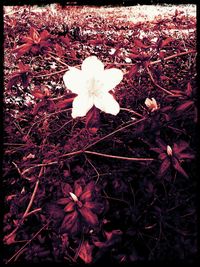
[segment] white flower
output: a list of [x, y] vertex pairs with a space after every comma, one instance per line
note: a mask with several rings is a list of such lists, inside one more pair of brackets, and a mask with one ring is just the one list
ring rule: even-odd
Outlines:
[[132, 60], [129, 58], [125, 58], [125, 62], [128, 63], [132, 63]]
[[145, 104], [151, 111], [152, 112], [158, 109], [158, 106], [156, 100], [154, 98], [148, 99], [150, 98], [146, 98], [145, 103]]
[[90, 56], [83, 61], [82, 65], [80, 70], [74, 67], [70, 67], [69, 71], [64, 74], [63, 79], [66, 87], [74, 93], [78, 95], [74, 99], [72, 107], [72, 116], [73, 118], [85, 116], [90, 109], [94, 106], [103, 111], [110, 114], [115, 115], [119, 114], [120, 108], [118, 102], [114, 98], [109, 92], [111, 90], [115, 88], [115, 86], [119, 84], [123, 78], [123, 73], [121, 70], [114, 68], [104, 70], [104, 66], [102, 62], [95, 56]]

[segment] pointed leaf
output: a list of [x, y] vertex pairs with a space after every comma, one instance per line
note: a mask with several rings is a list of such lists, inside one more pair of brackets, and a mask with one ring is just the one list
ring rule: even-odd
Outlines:
[[162, 48], [167, 45], [174, 40], [172, 37], [169, 37], [164, 40], [162, 40], [160, 47], [161, 48]]
[[58, 199], [57, 202], [59, 204], [64, 205], [68, 204], [71, 200], [70, 198], [60, 198], [62, 199]]
[[74, 192], [77, 197], [79, 197], [82, 193], [82, 189], [81, 185], [77, 182], [75, 182], [74, 188]]
[[75, 207], [75, 203], [71, 201], [72, 202], [70, 202], [65, 206], [64, 210], [65, 212], [69, 212], [73, 211]]
[[72, 230], [74, 225], [78, 220], [77, 221], [78, 215], [77, 211], [74, 211], [70, 213], [65, 216], [61, 226], [61, 229]]
[[64, 196], [69, 197], [69, 193], [72, 192], [73, 192], [72, 187], [67, 183], [63, 185], [65, 186], [62, 187], [62, 191], [64, 195]]
[[42, 40], [46, 40], [51, 37], [50, 36], [50, 35], [48, 31], [47, 30], [43, 30], [40, 34], [41, 41]]
[[127, 76], [129, 79], [133, 77], [132, 76], [138, 72], [138, 64], [134, 64], [130, 69], [127, 75]]
[[180, 163], [177, 158], [173, 157], [172, 163], [174, 168], [185, 177], [188, 178], [188, 175], [181, 166]]
[[158, 176], [164, 176], [166, 174], [170, 167], [170, 163], [171, 165], [169, 158], [166, 158], [162, 163], [159, 170]]
[[93, 134], [97, 134], [95, 133], [99, 130], [100, 124], [100, 111], [101, 110], [97, 109], [94, 105], [88, 112], [86, 115], [86, 130], [87, 128], [89, 132]]
[[93, 246], [90, 245], [88, 241], [84, 241], [82, 245], [81, 246], [79, 253], [79, 257], [86, 263], [88, 264], [92, 262], [92, 254]]
[[178, 112], [182, 112], [186, 110], [191, 107], [194, 103], [193, 101], [189, 101], [185, 102], [179, 106], [176, 110]]
[[91, 225], [95, 225], [98, 224], [98, 219], [96, 215], [97, 214], [95, 214], [89, 209], [83, 206], [83, 207], [79, 209], [81, 210], [79, 210], [84, 219], [87, 223]]
[[147, 48], [150, 46], [144, 45], [142, 41], [138, 39], [134, 40], [135, 47], [136, 46], [140, 48]]
[[192, 94], [192, 88], [190, 83], [189, 81], [187, 85], [186, 94], [187, 96], [191, 96]]

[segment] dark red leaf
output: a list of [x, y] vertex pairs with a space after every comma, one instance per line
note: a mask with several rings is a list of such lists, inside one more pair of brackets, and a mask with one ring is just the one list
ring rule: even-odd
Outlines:
[[71, 50], [70, 54], [72, 59], [75, 60], [77, 60], [78, 59], [76, 55], [76, 52], [73, 50]]
[[72, 103], [74, 99], [74, 97], [72, 98], [66, 99], [58, 101], [55, 105], [56, 107], [62, 109], [62, 108], [71, 107], [72, 105]]
[[98, 212], [102, 210], [103, 206], [101, 203], [90, 202], [86, 202], [84, 205], [84, 207], [85, 207], [92, 210], [93, 211]]
[[65, 186], [62, 187], [62, 191], [64, 195], [64, 196], [69, 197], [70, 196], [69, 193], [72, 192], [73, 192], [73, 190], [71, 186], [67, 183], [63, 185]]
[[94, 105], [88, 112], [86, 115], [86, 127], [90, 133], [94, 134], [99, 130], [100, 124], [100, 111], [101, 110], [97, 109]]
[[186, 110], [191, 107], [194, 103], [193, 101], [187, 101], [185, 102], [179, 106], [176, 110], [178, 112], [182, 112]]
[[91, 225], [95, 225], [98, 224], [98, 219], [96, 215], [97, 214], [95, 214], [89, 209], [83, 206], [79, 209], [79, 210], [84, 219], [87, 223]]
[[168, 157], [166, 152], [161, 152], [163, 153], [160, 153], [158, 157], [159, 159], [163, 160], [167, 157]]
[[142, 41], [138, 39], [137, 39], [133, 41], [135, 42], [134, 43], [136, 47], [143, 48], [147, 48], [150, 46], [144, 45]]
[[29, 72], [30, 70], [30, 66], [22, 63], [23, 62], [19, 62], [18, 65], [18, 67], [20, 71], [20, 73]]
[[170, 166], [171, 163], [169, 158], [166, 158], [162, 163], [160, 167], [158, 175], [159, 177], [164, 176], [167, 172], [169, 170]]
[[189, 144], [186, 142], [182, 140], [176, 143], [174, 143], [173, 148], [173, 149], [175, 153], [179, 153], [183, 151], [188, 148], [189, 148]]
[[180, 156], [181, 159], [194, 159], [195, 157], [195, 155], [191, 153], [181, 153]]
[[70, 46], [70, 39], [67, 34], [65, 37], [63, 36], [60, 37], [61, 40], [65, 45]]
[[15, 85], [20, 79], [20, 74], [18, 73], [14, 73], [10, 79], [7, 85], [7, 89], [11, 89], [13, 85]]
[[75, 182], [74, 188], [74, 192], [77, 197], [79, 197], [80, 196], [82, 192], [82, 188], [80, 184], [77, 182]]
[[127, 76], [129, 79], [132, 78], [133, 75], [137, 73], [138, 69], [138, 64], [134, 64], [130, 69], [127, 75]]
[[35, 56], [40, 50], [40, 49], [39, 45], [35, 45], [35, 44], [31, 46], [30, 50]]
[[179, 160], [177, 158], [173, 157], [172, 160], [173, 167], [176, 169], [174, 170], [176, 170], [180, 173], [185, 177], [188, 178], [188, 175], [181, 166]]
[[62, 231], [63, 230], [67, 230], [72, 232], [76, 232], [77, 231], [78, 215], [77, 211], [74, 211], [70, 213], [65, 216], [61, 226]]
[[48, 31], [46, 30], [45, 30], [41, 32], [40, 35], [41, 40], [46, 40], [51, 37], [50, 36], [50, 35]]
[[185, 91], [187, 96], [191, 96], [192, 94], [192, 88], [190, 82], [188, 82], [186, 91]]
[[30, 51], [30, 50], [32, 46], [32, 44], [26, 43], [22, 45], [14, 49], [13, 48], [13, 53], [17, 53], [17, 58], [21, 57], [21, 56]]
[[139, 59], [140, 58], [140, 54], [134, 53], [132, 53], [128, 55], [129, 58], [134, 59]]
[[159, 57], [162, 59], [164, 59], [165, 55], [166, 54], [162, 51], [159, 52]]
[[122, 232], [119, 230], [114, 230], [111, 232], [105, 232], [106, 238], [107, 238], [106, 242], [104, 242], [94, 241], [95, 246], [102, 248], [103, 247], [108, 247], [113, 245], [120, 240]]
[[81, 246], [79, 253], [79, 257], [86, 263], [87, 263], [87, 264], [92, 262], [92, 256], [93, 246], [92, 246], [87, 242], [89, 241], [84, 241], [82, 245]]
[[15, 237], [16, 239], [16, 233], [14, 233], [11, 235], [9, 234], [4, 237], [3, 242], [7, 245], [8, 245], [12, 244], [16, 242]]
[[60, 57], [61, 57], [65, 54], [65, 50], [58, 44], [57, 43], [55, 44], [56, 54]]
[[64, 210], [65, 212], [69, 212], [73, 211], [75, 206], [75, 202], [71, 202], [73, 201], [69, 202], [65, 207]]
[[161, 48], [162, 48], [167, 45], [174, 40], [172, 37], [169, 37], [164, 40], [162, 40], [160, 47]]
[[57, 203], [63, 205], [64, 205], [68, 204], [71, 200], [72, 199], [65, 197], [67, 198], [62, 198], [57, 200]]
[[92, 196], [92, 192], [94, 191], [95, 187], [95, 185], [93, 181], [89, 183], [85, 188], [80, 198], [82, 200], [86, 201], [90, 200]]
[[37, 30], [33, 27], [30, 28], [30, 33], [29, 34], [34, 43], [39, 43], [40, 39], [40, 36]]

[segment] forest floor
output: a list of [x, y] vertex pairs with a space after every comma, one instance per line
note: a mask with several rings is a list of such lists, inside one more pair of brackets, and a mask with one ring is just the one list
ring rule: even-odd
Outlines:
[[[50, 262], [60, 262], [74, 265], [84, 263], [131, 263], [137, 261], [183, 261], [190, 264], [197, 258], [196, 182], [197, 171], [196, 152], [197, 99], [196, 64], [196, 7], [192, 5], [166, 6], [96, 7], [61, 7], [57, 5], [39, 7], [35, 6], [4, 7], [4, 146], [3, 169], [4, 215], [3, 229], [4, 237], [3, 259], [5, 263]], [[72, 67], [80, 68], [83, 61], [92, 54], [102, 61], [106, 69], [117, 68], [123, 72], [123, 79], [112, 92], [120, 106], [120, 112], [115, 116], [93, 108], [84, 117], [72, 118], [72, 105], [76, 95], [66, 88], [62, 76]]]

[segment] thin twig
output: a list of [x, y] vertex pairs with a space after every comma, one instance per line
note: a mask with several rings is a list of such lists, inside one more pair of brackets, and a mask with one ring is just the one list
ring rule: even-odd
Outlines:
[[157, 87], [166, 93], [170, 95], [173, 95], [174, 97], [174, 94], [162, 87], [156, 83], [149, 68], [148, 67], [146, 68], [151, 80], [156, 87]]
[[16, 168], [18, 172], [20, 175], [21, 176], [22, 176], [22, 172], [21, 171], [15, 162], [12, 162], [12, 163]]
[[101, 196], [104, 198], [117, 201], [125, 203], [129, 205], [130, 203], [124, 200], [112, 197], [106, 196]]
[[143, 118], [143, 115], [140, 114], [133, 110], [126, 108], [120, 108], [120, 110], [129, 112], [134, 114], [135, 115], [139, 116], [139, 117]]
[[30, 181], [31, 179], [23, 175], [23, 174], [15, 162], [12, 162], [12, 163], [16, 168], [21, 177]]
[[43, 167], [56, 164], [59, 162], [57, 161], [53, 161], [55, 162], [50, 162], [41, 164], [37, 164], [28, 168], [29, 169], [25, 169], [22, 173], [22, 175], [23, 175], [33, 169], [37, 167]]
[[198, 51], [194, 50], [189, 50], [184, 52], [183, 52], [169, 56], [165, 58], [164, 58], [161, 60], [154, 61], [150, 62], [150, 65], [153, 65], [161, 62], [164, 61], [170, 60], [170, 59], [185, 55], [192, 53], [196, 53]]
[[62, 125], [60, 128], [55, 131], [51, 132], [54, 133], [55, 133], [59, 131], [67, 125], [73, 121], [73, 120], [74, 119], [70, 120]]
[[22, 219], [26, 218], [28, 215], [30, 209], [32, 205], [37, 191], [39, 183], [39, 180], [37, 180], [35, 185], [34, 190], [32, 194], [31, 198], [26, 210], [23, 215]]
[[97, 175], [97, 179], [95, 183], [96, 185], [99, 179], [100, 175], [96, 168], [92, 163], [86, 156], [85, 154], [85, 156], [87, 161], [92, 167], [93, 168]]
[[84, 151], [84, 153], [89, 154], [95, 155], [108, 158], [120, 159], [121, 160], [136, 161], [151, 161], [155, 159], [151, 158], [135, 158], [125, 157], [114, 155], [107, 154], [91, 151], [86, 151], [88, 150]]
[[23, 245], [12, 257], [5, 262], [6, 264], [10, 262], [15, 258], [16, 258], [19, 253], [21, 253], [22, 249], [23, 251], [25, 247], [32, 242], [32, 240], [36, 238], [41, 232], [41, 231], [47, 227], [50, 222], [47, 223], [37, 232], [36, 233], [31, 239], [26, 242], [27, 243]]
[[23, 215], [20, 221], [19, 222], [19, 223], [13, 231], [8, 235], [4, 237], [4, 242], [5, 242], [11, 238], [17, 231], [22, 224], [25, 218], [32, 214], [32, 212], [29, 213], [29, 211], [32, 205], [38, 186], [39, 182], [39, 179], [36, 183], [34, 190], [29, 203], [26, 210]]
[[118, 129], [117, 129], [114, 131], [99, 139], [91, 144], [87, 145], [85, 148], [86, 151], [89, 147], [90, 148], [100, 142], [106, 139], [107, 138], [112, 136], [118, 132], [119, 132], [127, 128], [137, 124], [147, 119], [144, 116], [143, 118], [136, 121], [130, 123]]
[[27, 213], [26, 217], [27, 217], [38, 212], [42, 210], [41, 208], [36, 208], [38, 209], [35, 209]]
[[62, 110], [58, 111], [48, 114], [47, 114], [42, 118], [32, 124], [32, 125], [28, 131], [26, 135], [27, 137], [29, 135], [31, 131], [34, 126], [42, 121], [47, 118], [48, 118], [53, 115], [61, 113], [67, 111], [71, 110], [73, 108], [69, 108]]
[[59, 59], [53, 56], [52, 53], [49, 52], [48, 55], [55, 60], [65, 66], [69, 67], [68, 64], [65, 63]]
[[58, 71], [46, 74], [40, 75], [34, 75], [33, 78], [39, 78], [51, 76], [65, 72], [70, 68], [68, 68]]

